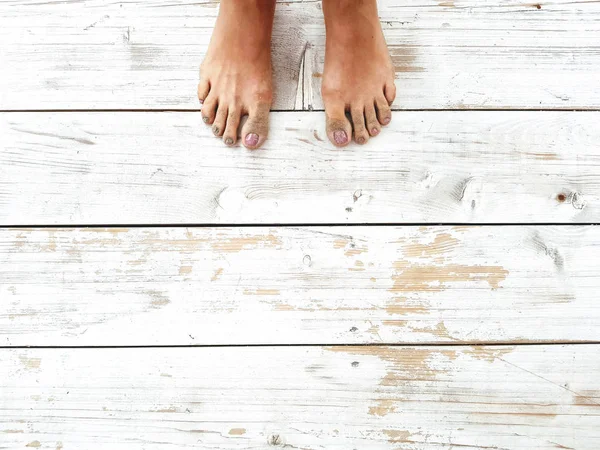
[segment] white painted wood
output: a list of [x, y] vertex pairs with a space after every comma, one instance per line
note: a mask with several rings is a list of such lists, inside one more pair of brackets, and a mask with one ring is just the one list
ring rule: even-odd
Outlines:
[[228, 149], [203, 126], [198, 113], [72, 113], [7, 113], [0, 115], [0, 224], [13, 225], [71, 224], [246, 223], [413, 223], [428, 222], [483, 223], [596, 222], [600, 220], [600, 128], [600, 112], [397, 112], [391, 126], [366, 145], [337, 150], [326, 140], [324, 113], [272, 113], [272, 131], [263, 150]]
[[[196, 93], [200, 65], [207, 48], [218, 11], [218, 2], [208, 1], [190, 2], [186, 0], [142, 0], [122, 2], [103, 0], [88, 0], [81, 2], [65, 2], [26, 0], [0, 1], [0, 15], [2, 19], [0, 57], [0, 109], [170, 109], [199, 109]], [[280, 5], [274, 29], [273, 51], [276, 98], [274, 109], [293, 109], [298, 87], [298, 78], [303, 50], [301, 25], [290, 1]]]
[[[596, 89], [600, 59], [597, 43], [600, 37], [599, 2], [561, 0], [537, 3], [524, 3], [513, 0], [453, 0], [380, 0], [380, 15], [396, 68], [399, 92], [395, 107], [404, 109], [553, 108], [597, 109], [600, 104], [600, 91]], [[195, 92], [199, 66], [207, 47], [218, 8], [215, 1], [153, 0], [119, 2], [88, 0], [84, 2], [63, 2], [28, 0], [0, 1], [0, 42], [0, 109], [67, 109], [198, 108]], [[275, 109], [321, 108], [319, 91], [323, 60], [324, 29], [320, 1], [285, 1], [278, 5], [273, 41], [276, 88]], [[303, 101], [296, 102], [296, 93], [304, 95]]]
[[597, 293], [600, 289], [600, 228], [590, 226], [520, 227], [429, 227], [205, 228], [71, 229], [4, 230], [0, 232], [0, 346], [238, 345], [272, 344], [552, 342], [600, 341], [600, 306]]
[[[600, 39], [600, 4], [596, 1], [573, 1], [526, 2], [511, 0], [379, 0], [380, 15], [396, 71], [398, 94], [394, 107], [401, 109], [471, 109], [510, 108], [514, 109], [567, 108], [597, 109], [600, 102], [600, 91], [594, 88], [600, 75], [600, 53], [597, 43]], [[325, 29], [317, 24], [309, 31], [311, 46], [306, 61], [308, 77], [303, 82], [311, 85], [306, 102], [315, 109], [323, 108], [319, 94], [325, 51]]]
[[0, 387], [3, 395], [0, 411], [0, 445], [6, 448], [93, 449], [266, 449], [271, 448], [316, 449], [439, 449], [554, 450], [559, 449], [596, 450], [600, 443], [600, 346], [566, 346], [416, 348], [356, 347], [105, 349], [0, 350]]

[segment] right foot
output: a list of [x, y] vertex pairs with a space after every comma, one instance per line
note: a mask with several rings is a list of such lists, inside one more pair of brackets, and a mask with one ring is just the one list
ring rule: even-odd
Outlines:
[[211, 125], [214, 136], [222, 137], [226, 145], [232, 146], [237, 142], [239, 125], [243, 116], [247, 115], [248, 119], [242, 129], [241, 137], [243, 145], [251, 150], [261, 146], [267, 138], [269, 126], [269, 111], [272, 103], [271, 46], [271, 36], [275, 6], [275, 0], [222, 0], [217, 21], [206, 56], [201, 66], [201, 78], [198, 88], [198, 97], [202, 105], [202, 116], [204, 123]]

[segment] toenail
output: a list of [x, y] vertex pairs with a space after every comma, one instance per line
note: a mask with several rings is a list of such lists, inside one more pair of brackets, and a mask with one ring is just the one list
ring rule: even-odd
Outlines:
[[216, 135], [218, 135], [220, 131], [220, 129], [219, 128], [215, 126], [214, 128], [213, 126], [213, 133]]
[[334, 136], [335, 143], [339, 145], [342, 145], [347, 143], [348, 139], [346, 132], [341, 130], [339, 130], [334, 132], [333, 136]]
[[225, 144], [229, 146], [232, 145], [233, 145], [233, 140], [232, 138], [228, 138], [225, 140]]
[[199, 99], [199, 103], [202, 105], [204, 101], [203, 99]]
[[357, 140], [357, 143], [362, 144], [364, 144], [366, 141], [367, 140], [363, 137], [359, 137]]
[[384, 126], [385, 125], [386, 125], [390, 123], [391, 119], [390, 117], [387, 117], [383, 119]]
[[373, 136], [375, 136], [379, 134], [379, 130], [377, 128], [373, 128], [371, 133], [372, 133]]
[[257, 145], [259, 140], [259, 136], [258, 135], [254, 133], [251, 133], [246, 136], [245, 141], [248, 146], [255, 146]]
[[203, 117], [202, 119], [204, 123], [208, 123], [209, 119], [208, 117]]

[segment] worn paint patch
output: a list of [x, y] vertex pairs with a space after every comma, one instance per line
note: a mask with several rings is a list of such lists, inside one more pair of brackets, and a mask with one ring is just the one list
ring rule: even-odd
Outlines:
[[[379, 384], [381, 388], [377, 391], [381, 396], [369, 407], [368, 414], [375, 416], [382, 417], [396, 411], [397, 405], [403, 399], [398, 397], [398, 386], [409, 385], [417, 381], [434, 381], [441, 375], [445, 375], [452, 371], [457, 359], [464, 356], [489, 362], [501, 357], [513, 351], [512, 347], [495, 348], [476, 346], [458, 349], [423, 348], [417, 347], [392, 347], [366, 346], [358, 347], [349, 346], [345, 347], [330, 347], [326, 350], [352, 355], [359, 355], [378, 358], [386, 363], [387, 369]], [[395, 392], [394, 398], [389, 398], [391, 392]], [[442, 323], [441, 333], [446, 332]], [[389, 388], [396, 388], [390, 392]]]
[[41, 364], [41, 358], [32, 358], [21, 356], [20, 355], [20, 360], [23, 366], [24, 366], [28, 369], [39, 369]]
[[37, 448], [41, 447], [41, 443], [39, 441], [35, 440], [27, 444], [26, 447], [33, 448]]
[[180, 266], [179, 271], [179, 275], [188, 275], [192, 273], [192, 266]]
[[4, 430], [3, 433], [10, 434], [17, 434], [24, 433], [24, 430], [8, 429], [9, 430]]
[[217, 281], [221, 276], [224, 270], [223, 268], [218, 268], [214, 273], [212, 277], [211, 276], [211, 281]]
[[170, 406], [172, 407], [160, 409], [151, 411], [151, 412], [166, 413], [173, 413], [177, 412], [177, 408], [174, 406]]
[[382, 323], [387, 326], [398, 326], [410, 329], [412, 333], [425, 333], [430, 334], [444, 341], [451, 340], [457, 340], [451, 336], [448, 330], [443, 322], [439, 322], [434, 325], [419, 325], [411, 321], [403, 320], [386, 320]]
[[395, 411], [396, 407], [395, 406], [395, 399], [379, 399], [374, 406], [370, 406], [368, 410], [368, 414], [374, 416], [382, 417]]
[[591, 406], [596, 407], [600, 406], [600, 390], [578, 390], [577, 394], [573, 398], [573, 404], [580, 406]]
[[394, 297], [390, 303], [386, 307], [386, 312], [391, 315], [423, 314], [428, 314], [430, 311], [428, 307], [420, 303], [413, 300], [410, 300], [406, 297], [401, 296], [397, 297]]
[[244, 295], [258, 295], [269, 296], [280, 295], [280, 291], [276, 289], [259, 289], [253, 290], [245, 289], [244, 291]]
[[334, 249], [346, 249], [344, 254], [349, 257], [359, 255], [368, 252], [368, 248], [365, 246], [358, 247], [353, 240], [349, 239], [339, 239], [334, 241], [333, 246]]
[[127, 233], [131, 230], [128, 228], [87, 228], [86, 227], [85, 232], [90, 233], [109, 233], [113, 235], [114, 236], [120, 236], [118, 235], [125, 233]]
[[227, 253], [237, 253], [243, 250], [253, 250], [259, 248], [276, 248], [282, 244], [279, 238], [271, 234], [259, 236], [241, 237], [219, 240], [215, 240], [211, 242], [211, 245], [214, 250], [221, 251]]
[[477, 346], [473, 346], [469, 348], [464, 350], [461, 354], [469, 356], [475, 359], [491, 362], [506, 355], [511, 353], [515, 349], [512, 347], [505, 347], [501, 348], [491, 347]]
[[451, 283], [475, 281], [482, 281], [487, 282], [492, 289], [497, 289], [500, 283], [506, 279], [509, 271], [500, 266], [483, 266], [452, 264], [448, 264], [440, 266], [435, 266], [416, 264], [412, 264], [407, 261], [398, 261], [394, 263], [394, 268], [396, 272], [392, 277], [394, 284], [390, 291], [394, 293], [409, 292], [439, 292], [449, 288]]
[[415, 243], [406, 245], [402, 249], [404, 255], [408, 257], [424, 258], [428, 258], [445, 254], [450, 252], [460, 244], [460, 240], [447, 233], [441, 233], [435, 237], [434, 241], [429, 243]]
[[409, 431], [403, 430], [383, 430], [383, 433], [389, 438], [387, 442], [394, 443], [399, 443], [406, 442], [412, 435]]
[[351, 271], [363, 271], [365, 270], [364, 263], [361, 261], [356, 260], [355, 263], [354, 267], [349, 268], [348, 270]]
[[401, 46], [392, 46], [389, 48], [391, 57], [395, 72], [398, 73], [414, 73], [427, 71], [424, 67], [415, 65], [417, 58], [417, 46], [403, 45]]
[[246, 433], [246, 429], [244, 428], [233, 428], [229, 430], [229, 435], [238, 436], [244, 435]]
[[170, 299], [163, 293], [155, 290], [150, 290], [146, 292], [153, 299], [150, 303], [151, 307], [155, 309], [157, 309], [167, 305], [170, 303]]
[[542, 152], [540, 153], [524, 153], [527, 155], [539, 160], [560, 160], [560, 159], [556, 153], [547, 152], [547, 153]]

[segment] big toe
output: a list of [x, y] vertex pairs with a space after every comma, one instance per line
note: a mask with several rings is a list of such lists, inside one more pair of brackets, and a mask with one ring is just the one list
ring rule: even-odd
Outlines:
[[248, 119], [242, 128], [242, 142], [245, 147], [252, 150], [260, 148], [267, 138], [269, 130], [269, 112], [270, 108], [268, 104], [260, 104], [250, 110]]
[[352, 126], [345, 113], [345, 105], [341, 102], [326, 102], [325, 106], [327, 119], [326, 118], [327, 130], [327, 134], [331, 142], [338, 147], [343, 147], [349, 144], [352, 133]]

